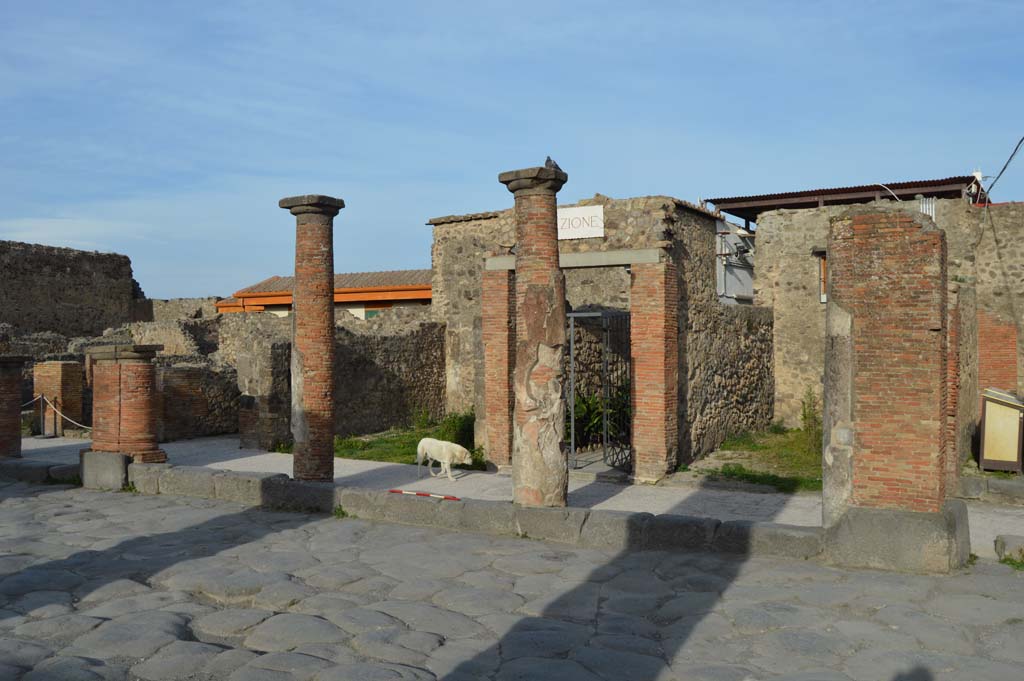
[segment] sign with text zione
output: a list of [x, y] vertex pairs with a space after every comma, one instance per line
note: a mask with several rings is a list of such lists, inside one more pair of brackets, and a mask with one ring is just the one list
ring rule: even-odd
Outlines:
[[557, 210], [558, 240], [580, 239], [585, 238], [604, 237], [604, 218], [602, 205], [560, 208]]

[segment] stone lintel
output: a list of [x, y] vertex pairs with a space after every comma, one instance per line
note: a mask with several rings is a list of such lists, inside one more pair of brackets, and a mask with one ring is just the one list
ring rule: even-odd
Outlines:
[[499, 182], [506, 185], [509, 191], [515, 194], [523, 191], [540, 192], [554, 194], [558, 192], [568, 179], [568, 174], [561, 170], [542, 166], [504, 172], [499, 174]]
[[163, 350], [164, 345], [143, 345], [121, 344], [119, 345], [95, 346], [86, 350], [86, 355], [97, 361], [140, 360], [152, 360], [159, 351]]
[[0, 355], [0, 367], [21, 366], [28, 362], [32, 361], [31, 356], [11, 355]]
[[[616, 250], [570, 253], [562, 253], [559, 257], [559, 266], [563, 269], [571, 269], [595, 267], [627, 266], [641, 264], [650, 264], [662, 262], [665, 258], [665, 252], [661, 249], [653, 248], [651, 249], [622, 249]], [[514, 270], [516, 265], [515, 256], [510, 255], [486, 257], [484, 269], [489, 271], [500, 270]]]
[[288, 210], [294, 215], [306, 213], [320, 213], [334, 216], [345, 207], [345, 203], [342, 199], [324, 195], [310, 194], [283, 198], [279, 202], [279, 207]]

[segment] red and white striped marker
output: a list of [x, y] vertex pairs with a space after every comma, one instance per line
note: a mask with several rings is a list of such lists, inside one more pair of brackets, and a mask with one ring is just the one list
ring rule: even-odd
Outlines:
[[392, 493], [425, 497], [434, 498], [451, 501], [460, 501], [461, 499], [457, 497], [449, 495], [442, 495], [423, 492], [405, 490], [395, 489], [390, 489], [389, 492]]

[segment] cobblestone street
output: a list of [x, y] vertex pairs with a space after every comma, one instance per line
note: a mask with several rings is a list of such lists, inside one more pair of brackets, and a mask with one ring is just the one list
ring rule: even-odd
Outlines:
[[984, 559], [964, 573], [939, 578], [838, 570], [791, 560], [652, 552], [613, 554], [537, 542], [335, 518], [255, 511], [220, 502], [0, 482], [0, 678], [24, 681], [98, 679], [222, 679], [260, 681], [412, 679], [615, 679], [873, 681], [1005, 680], [1019, 678], [1024, 656], [1024, 576]]

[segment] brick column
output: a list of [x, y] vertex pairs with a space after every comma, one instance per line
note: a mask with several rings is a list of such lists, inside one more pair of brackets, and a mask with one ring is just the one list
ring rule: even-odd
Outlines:
[[[34, 396], [47, 398], [61, 413], [79, 423], [83, 423], [83, 366], [77, 361], [49, 361], [36, 363], [33, 368]], [[53, 408], [40, 399], [36, 406], [41, 416], [43, 435], [62, 436], [66, 427], [75, 428], [59, 416]]]
[[514, 194], [517, 247], [515, 286], [516, 332], [514, 379], [515, 406], [514, 411], [512, 466], [515, 503], [529, 506], [566, 506], [568, 467], [567, 453], [563, 446], [565, 407], [562, 391], [563, 366], [566, 338], [565, 293], [564, 277], [559, 267], [557, 232], [556, 194], [567, 180], [567, 174], [556, 168], [537, 167], [501, 173], [498, 179]]
[[293, 477], [298, 480], [333, 481], [333, 473], [335, 328], [334, 323], [334, 298], [333, 219], [345, 205], [341, 199], [320, 195], [305, 195], [282, 199], [278, 205], [296, 215], [296, 252], [292, 312], [293, 326], [291, 360], [292, 404], [291, 430], [294, 438], [293, 459]]
[[166, 453], [158, 448], [157, 425], [159, 402], [156, 393], [156, 371], [152, 360], [163, 345], [114, 345], [93, 347], [86, 351], [93, 364], [93, 426], [91, 451], [120, 453], [131, 457], [136, 463], [162, 463], [167, 461]]
[[21, 458], [21, 415], [22, 393], [22, 375], [24, 363], [31, 358], [20, 356], [0, 356], [0, 458]]
[[678, 316], [679, 297], [677, 268], [672, 262], [635, 265], [631, 266], [630, 321], [632, 379], [631, 384], [632, 401], [633, 477], [636, 482], [656, 482], [675, 469], [677, 461], [679, 435], [678, 420], [678, 395], [679, 339]]
[[514, 404], [512, 371], [514, 366], [515, 338], [515, 270], [485, 270], [483, 274], [481, 303], [482, 311], [482, 333], [484, 348], [484, 364], [486, 441], [485, 450], [488, 460], [501, 470], [509, 467], [512, 461], [513, 419]]
[[829, 528], [828, 549], [834, 562], [846, 565], [943, 572], [964, 563], [970, 550], [964, 502], [946, 499], [948, 364], [948, 331], [945, 235], [924, 215], [905, 212], [853, 209], [832, 221], [829, 242], [829, 277], [826, 370], [827, 445], [824, 460], [823, 523]]

